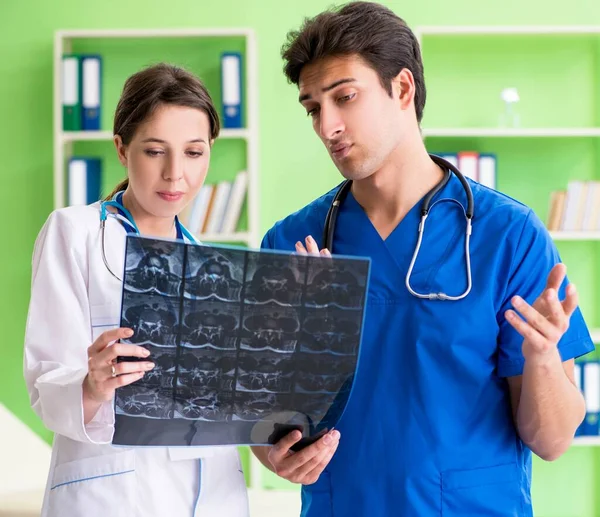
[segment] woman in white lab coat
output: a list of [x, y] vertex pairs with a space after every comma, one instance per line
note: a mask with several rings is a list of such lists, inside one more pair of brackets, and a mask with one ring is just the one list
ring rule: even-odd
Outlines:
[[[24, 372], [33, 408], [55, 436], [42, 517], [187, 517], [198, 516], [243, 517], [248, 515], [247, 491], [236, 447], [188, 448], [118, 448], [111, 445], [114, 428], [113, 400], [115, 388], [134, 382], [153, 366], [150, 358], [140, 362], [116, 362], [117, 355], [144, 356], [145, 349], [113, 342], [128, 335], [119, 325], [121, 282], [116, 278], [123, 269], [126, 233], [135, 228], [109, 216], [105, 228], [105, 256], [110, 270], [104, 265], [100, 229], [100, 202], [87, 206], [66, 207], [51, 212], [36, 241], [33, 258], [32, 289], [25, 337]], [[176, 217], [201, 188], [208, 169], [212, 143], [219, 133], [219, 118], [207, 90], [197, 78], [183, 70], [163, 64], [148, 68], [127, 79], [114, 119], [114, 139], [119, 159], [126, 169], [128, 178], [114, 192], [125, 191], [119, 198], [129, 212], [141, 234], [172, 239], [185, 233]]]

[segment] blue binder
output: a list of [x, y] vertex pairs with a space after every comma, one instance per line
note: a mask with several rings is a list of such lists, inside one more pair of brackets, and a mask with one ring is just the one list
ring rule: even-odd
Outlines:
[[582, 364], [583, 368], [582, 378], [583, 392], [586, 404], [586, 413], [584, 421], [582, 424], [582, 434], [589, 436], [598, 436], [599, 432], [600, 408], [600, 363], [597, 361], [588, 361]]
[[83, 130], [100, 130], [101, 100], [102, 66], [102, 60], [100, 55], [81, 55], [81, 98], [82, 106], [81, 115], [82, 117], [81, 126]]
[[[578, 389], [583, 393], [583, 362], [575, 362], [574, 367], [574, 380]], [[585, 421], [583, 421], [576, 430], [575, 435], [576, 437], [585, 435]]]
[[81, 157], [74, 156], [69, 159], [68, 174], [68, 205], [85, 205], [93, 203], [101, 199], [101, 158]]
[[221, 81], [222, 103], [222, 116], [224, 128], [243, 128], [242, 113], [243, 110], [242, 101], [243, 94], [242, 89], [242, 57], [240, 53], [232, 52], [226, 52], [221, 55]]

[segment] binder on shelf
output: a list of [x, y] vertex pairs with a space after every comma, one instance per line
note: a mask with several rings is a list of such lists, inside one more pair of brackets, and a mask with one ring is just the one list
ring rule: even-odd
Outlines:
[[437, 153], [435, 152], [431, 154], [434, 154], [438, 156], [439, 156], [458, 168], [458, 155], [455, 153]]
[[232, 52], [226, 52], [221, 55], [221, 80], [222, 102], [223, 128], [242, 128], [242, 57], [240, 53]]
[[458, 168], [466, 178], [469, 178], [475, 181], [478, 181], [478, 175], [479, 155], [477, 152], [467, 151], [460, 151], [458, 154]]
[[61, 79], [62, 85], [62, 101], [63, 131], [77, 131], [81, 129], [81, 120], [80, 77], [79, 69], [80, 65], [80, 59], [78, 55], [66, 54], [62, 56], [62, 75]]
[[81, 114], [82, 118], [81, 127], [84, 130], [100, 130], [101, 96], [102, 60], [100, 56], [96, 55], [83, 55], [81, 58], [81, 91], [82, 107]]
[[69, 206], [78, 205], [87, 205], [98, 201], [101, 197], [101, 159], [89, 157], [73, 157], [69, 159], [68, 170], [68, 194], [67, 198]]
[[480, 153], [478, 163], [478, 179], [479, 183], [492, 189], [496, 189], [496, 177], [497, 159], [495, 154], [489, 153]]
[[[574, 378], [575, 384], [578, 390], [582, 393], [582, 364], [577, 362], [574, 365]], [[580, 424], [576, 430], [575, 436], [579, 436], [583, 435], [584, 431], [583, 425]]]
[[584, 421], [582, 425], [582, 434], [589, 436], [597, 436], [599, 432], [600, 402], [600, 363], [596, 361], [589, 361], [582, 363], [583, 374], [582, 375], [583, 393], [585, 401], [586, 413]]

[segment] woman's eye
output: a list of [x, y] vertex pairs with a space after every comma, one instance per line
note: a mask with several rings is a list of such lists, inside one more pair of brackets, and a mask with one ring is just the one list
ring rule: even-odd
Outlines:
[[150, 150], [145, 150], [145, 154], [146, 154], [151, 157], [155, 157], [161, 155], [162, 153], [162, 151], [154, 150], [148, 149]]
[[192, 158], [196, 158], [202, 156], [204, 153], [201, 151], [188, 151], [188, 155], [192, 157]]

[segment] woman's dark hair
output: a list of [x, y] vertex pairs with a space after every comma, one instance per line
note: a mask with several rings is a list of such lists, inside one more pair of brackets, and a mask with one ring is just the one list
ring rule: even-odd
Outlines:
[[288, 32], [286, 42], [280, 51], [285, 62], [284, 72], [289, 82], [298, 85], [301, 72], [305, 65], [325, 57], [359, 55], [376, 71], [384, 89], [392, 96], [391, 81], [406, 67], [414, 76], [415, 88], [414, 104], [418, 123], [422, 119], [426, 95], [422, 60], [418, 41], [414, 34], [403, 20], [386, 7], [377, 3], [358, 1], [323, 12], [311, 19], [305, 19], [301, 29]]
[[[179, 67], [164, 63], [160, 63], [144, 69], [130, 76], [126, 81], [115, 112], [113, 134], [119, 135], [125, 145], [130, 143], [139, 126], [151, 116], [159, 106], [164, 105], [184, 106], [201, 110], [208, 115], [210, 126], [210, 139], [214, 140], [220, 132], [220, 123], [218, 114], [211, 97], [205, 85], [194, 75]], [[110, 199], [118, 192], [128, 187], [128, 179], [125, 179], [116, 186], [106, 199]]]

